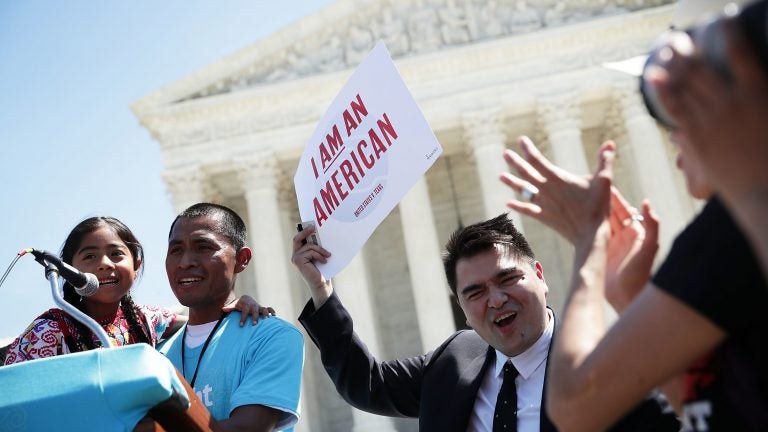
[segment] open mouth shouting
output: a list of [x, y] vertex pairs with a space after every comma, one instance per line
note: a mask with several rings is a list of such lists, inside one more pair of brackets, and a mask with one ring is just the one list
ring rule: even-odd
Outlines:
[[493, 321], [495, 325], [501, 328], [505, 328], [513, 322], [517, 316], [517, 312], [508, 312], [500, 315], [496, 317]]

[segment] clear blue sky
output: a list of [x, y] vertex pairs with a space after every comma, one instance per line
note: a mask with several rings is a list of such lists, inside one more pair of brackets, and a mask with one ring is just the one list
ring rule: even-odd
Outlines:
[[[69, 230], [82, 219], [95, 215], [113, 215], [129, 225], [146, 248], [145, 277], [134, 288], [134, 298], [144, 304], [177, 305], [167, 283], [164, 267], [167, 232], [174, 213], [160, 176], [162, 169], [159, 146], [141, 126], [129, 108], [130, 103], [265, 36], [328, 4], [329, 0], [249, 0], [232, 0], [225, 2], [186, 0], [111, 2], [78, 0], [63, 2], [0, 1], [0, 201], [3, 207], [0, 228], [0, 276], [21, 249], [31, 247], [58, 252]], [[18, 335], [34, 317], [54, 305], [42, 268], [27, 255], [19, 261], [0, 289], [0, 339]]]

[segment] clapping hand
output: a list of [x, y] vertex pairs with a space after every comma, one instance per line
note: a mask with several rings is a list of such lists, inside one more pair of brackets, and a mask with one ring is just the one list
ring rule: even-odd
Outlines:
[[658, 232], [659, 224], [658, 217], [653, 211], [648, 201], [643, 202], [642, 213], [631, 207], [617, 189], [613, 188], [611, 192], [611, 208], [610, 217], [611, 235], [609, 239], [606, 272], [605, 297], [617, 312], [623, 311], [648, 282], [655, 255], [658, 249]]

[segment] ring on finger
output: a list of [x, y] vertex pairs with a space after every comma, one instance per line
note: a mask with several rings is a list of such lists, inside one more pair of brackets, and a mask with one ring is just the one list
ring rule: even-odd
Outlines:
[[532, 202], [535, 197], [539, 192], [539, 189], [535, 186], [530, 184], [526, 184], [521, 190], [520, 192], [521, 196], [527, 200], [527, 201]]

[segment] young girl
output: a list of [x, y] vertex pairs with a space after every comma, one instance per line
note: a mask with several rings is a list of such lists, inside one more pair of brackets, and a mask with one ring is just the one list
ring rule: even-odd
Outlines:
[[[62, 248], [60, 259], [80, 270], [96, 275], [99, 281], [99, 290], [91, 297], [80, 297], [69, 283], [65, 282], [63, 287], [64, 299], [98, 322], [110, 338], [114, 347], [144, 342], [154, 347], [161, 340], [168, 337], [180, 329], [187, 320], [186, 316], [176, 314], [166, 309], [134, 304], [129, 292], [141, 270], [144, 257], [142, 245], [126, 225], [113, 217], [92, 217], [81, 222], [71, 231]], [[36, 318], [28, 328], [10, 345], [5, 361], [6, 365], [34, 359], [88, 350], [100, 346], [96, 335], [61, 309], [53, 308]], [[275, 312], [269, 308], [262, 308], [248, 295], [241, 297], [236, 304], [225, 306], [224, 311], [236, 309], [242, 312], [243, 324], [247, 315], [251, 314], [255, 323], [258, 315], [268, 315]]]

